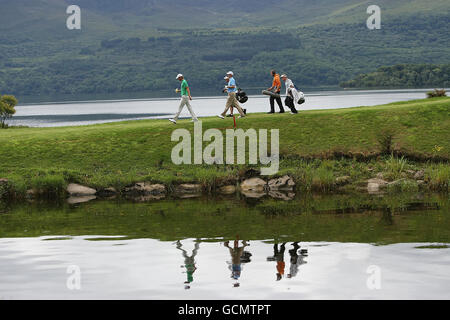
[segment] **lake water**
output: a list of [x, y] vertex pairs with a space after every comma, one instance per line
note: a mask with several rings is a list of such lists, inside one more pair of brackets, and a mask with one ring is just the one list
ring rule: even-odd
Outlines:
[[36, 203], [0, 206], [0, 299], [285, 299], [450, 299], [450, 248], [450, 201], [448, 195], [428, 194], [402, 194], [397, 196], [361, 195], [302, 195], [292, 201], [260, 200], [232, 197], [205, 198], [178, 200], [169, 199], [142, 203], [98, 200], [79, 205]]
[[[16, 107], [17, 112], [9, 123], [13, 125], [22, 125], [36, 127], [71, 126], [129, 120], [167, 118], [172, 117], [178, 110], [178, 98], [171, 99], [149, 99], [77, 102], [51, 103], [45, 103], [22, 105]], [[406, 90], [334, 91], [306, 92], [306, 103], [300, 106], [299, 110], [312, 110], [344, 108], [362, 106], [370, 106], [400, 101], [404, 101], [425, 98], [427, 89], [412, 89]], [[195, 112], [199, 117], [214, 116], [224, 111], [226, 95], [218, 97], [206, 97], [194, 98], [192, 104]], [[269, 97], [261, 96], [250, 96], [248, 101], [244, 106], [249, 113], [260, 112], [269, 112]], [[185, 108], [182, 118], [189, 116]]]

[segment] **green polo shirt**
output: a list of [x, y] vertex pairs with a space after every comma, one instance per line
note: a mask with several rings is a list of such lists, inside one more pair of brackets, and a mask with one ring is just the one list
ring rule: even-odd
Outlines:
[[188, 96], [188, 92], [187, 90], [189, 86], [186, 80], [184, 79], [181, 84], [181, 96]]

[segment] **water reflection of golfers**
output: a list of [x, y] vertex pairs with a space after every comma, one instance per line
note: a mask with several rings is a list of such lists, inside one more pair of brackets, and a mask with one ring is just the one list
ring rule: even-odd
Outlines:
[[182, 244], [180, 240], [178, 240], [177, 243], [177, 249], [181, 250], [184, 258], [184, 266], [186, 269], [187, 279], [188, 280], [184, 282], [185, 286], [185, 289], [190, 289], [190, 285], [194, 280], [193, 276], [195, 271], [197, 270], [196, 265], [195, 258], [198, 252], [200, 244], [199, 241], [196, 241], [191, 256], [188, 256], [186, 250], [182, 248]]
[[244, 240], [242, 242], [242, 247], [239, 246], [239, 239], [237, 238], [234, 242], [233, 248], [229, 246], [229, 241], [224, 242], [224, 246], [228, 248], [231, 256], [231, 263], [229, 267], [231, 271], [231, 278], [237, 281], [232, 285], [235, 287], [240, 287], [239, 281], [241, 274], [242, 268], [242, 264], [251, 262], [251, 253], [244, 251], [245, 247], [249, 246], [248, 242]]
[[[308, 263], [304, 260], [308, 253], [307, 249], [298, 250], [300, 249], [298, 242], [292, 243], [293, 249], [289, 250], [290, 258], [290, 269], [287, 278], [294, 278], [298, 273], [299, 266]], [[277, 279], [275, 280], [280, 281], [284, 277], [285, 271], [285, 266], [284, 255], [285, 251], [286, 243], [282, 243], [280, 247], [276, 242], [273, 247], [274, 255], [267, 258], [268, 261], [276, 261], [277, 265], [276, 267], [277, 271], [276, 275]]]

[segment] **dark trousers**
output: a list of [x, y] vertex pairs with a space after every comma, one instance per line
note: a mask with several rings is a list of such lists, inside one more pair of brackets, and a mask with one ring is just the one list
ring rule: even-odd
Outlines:
[[289, 96], [287, 96], [285, 100], [285, 105], [291, 109], [292, 113], [298, 113], [298, 111], [296, 110], [293, 98]]
[[275, 100], [276, 100], [280, 110], [280, 113], [284, 113], [285, 111], [283, 107], [283, 106], [282, 102], [281, 97], [277, 98], [270, 96], [270, 101], [271, 111], [269, 111], [273, 113], [275, 112], [275, 108], [274, 104]]

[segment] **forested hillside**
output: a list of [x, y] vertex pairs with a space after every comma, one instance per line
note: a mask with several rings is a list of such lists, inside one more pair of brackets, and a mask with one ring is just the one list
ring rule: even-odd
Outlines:
[[369, 30], [366, 26], [368, 1], [350, 0], [280, 0], [275, 4], [269, 1], [230, 1], [228, 6], [217, 0], [200, 0], [190, 4], [180, 0], [74, 0], [82, 9], [82, 29], [69, 31], [65, 26], [67, 1], [63, 0], [3, 0], [0, 4], [0, 91], [18, 96], [32, 95], [125, 93], [147, 91], [170, 95], [175, 85], [174, 74], [181, 72], [186, 74], [194, 91], [216, 94], [223, 83], [223, 73], [231, 69], [236, 72], [239, 85], [245, 88], [263, 88], [270, 84], [269, 70], [273, 68], [286, 73], [301, 87], [333, 86], [384, 66], [399, 64], [450, 64], [449, 1], [433, 0], [426, 2], [397, 0], [379, 1], [382, 11], [382, 30]]
[[376, 71], [371, 73], [359, 75], [355, 79], [341, 83], [341, 87], [350, 88], [381, 88], [398, 87], [413, 88], [422, 87], [431, 88], [435, 87], [440, 88], [446, 88], [450, 87], [450, 64], [443, 65], [423, 64], [418, 65], [397, 65], [390, 67], [381, 67]]

